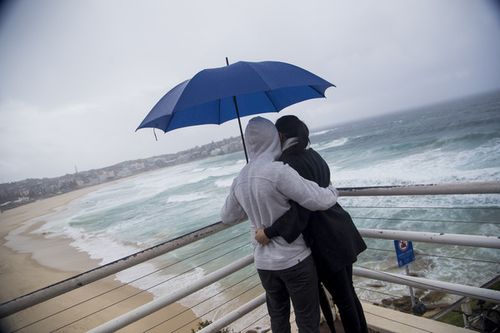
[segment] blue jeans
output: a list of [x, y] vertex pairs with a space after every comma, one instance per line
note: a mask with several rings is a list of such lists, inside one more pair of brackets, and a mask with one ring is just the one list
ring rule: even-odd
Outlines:
[[268, 270], [258, 270], [259, 275], [263, 286], [266, 291], [266, 301], [268, 310], [271, 320], [272, 333], [290, 333], [290, 298], [293, 304], [297, 326], [300, 333], [319, 333], [319, 322], [320, 318], [318, 284], [317, 274], [312, 256], [309, 256], [301, 262], [294, 266], [287, 269], [274, 271]]

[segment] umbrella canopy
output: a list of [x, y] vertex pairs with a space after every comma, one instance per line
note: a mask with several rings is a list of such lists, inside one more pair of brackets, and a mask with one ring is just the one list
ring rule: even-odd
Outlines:
[[[241, 61], [228, 66], [203, 70], [197, 73], [194, 77], [179, 84], [164, 95], [137, 128], [157, 128], [166, 132], [183, 127], [205, 124], [221, 124], [232, 119], [259, 113], [278, 112], [288, 106], [304, 100], [323, 97], [326, 89], [334, 85], [314, 74], [299, 67], [287, 63], [271, 61], [259, 62], [247, 62]], [[242, 131], [240, 122], [240, 133]]]

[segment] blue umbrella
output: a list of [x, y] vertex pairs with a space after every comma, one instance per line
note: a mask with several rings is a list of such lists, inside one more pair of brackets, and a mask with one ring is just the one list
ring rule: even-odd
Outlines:
[[327, 88], [334, 85], [314, 74], [299, 67], [287, 63], [271, 61], [259, 62], [249, 62], [241, 61], [224, 67], [207, 69], [200, 71], [192, 78], [180, 83], [163, 96], [144, 119], [137, 129], [144, 128], [157, 128], [166, 132], [179, 128], [204, 124], [221, 124], [234, 118], [238, 119], [245, 155], [248, 160], [241, 124], [240, 117], [261, 113], [272, 112], [278, 112], [288, 106], [308, 99], [325, 97], [324, 93]]

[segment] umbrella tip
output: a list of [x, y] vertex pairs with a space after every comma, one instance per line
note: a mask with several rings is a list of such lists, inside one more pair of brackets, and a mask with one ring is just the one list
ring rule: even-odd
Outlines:
[[225, 57], [227, 67], [228, 65], [229, 67], [229, 64], [228, 57]]

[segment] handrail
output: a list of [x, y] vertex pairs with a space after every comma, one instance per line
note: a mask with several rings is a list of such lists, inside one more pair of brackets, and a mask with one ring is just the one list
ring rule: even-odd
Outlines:
[[37, 304], [88, 284], [116, 273], [186, 245], [225, 229], [231, 226], [218, 222], [184, 235], [161, 243], [157, 245], [122, 258], [107, 264], [82, 273], [59, 282], [0, 304], [0, 319]]
[[[358, 267], [353, 267], [353, 274], [359, 276], [417, 287], [422, 289], [443, 290], [450, 293], [495, 302], [500, 302], [500, 291], [493, 291], [488, 289], [403, 275], [379, 271]], [[108, 322], [90, 331], [92, 333], [103, 333], [112, 332], [148, 315], [173, 302], [211, 283], [217, 281], [212, 276], [215, 272], [200, 279], [190, 286], [142, 306]], [[500, 241], [498, 237], [491, 239], [486, 236], [477, 236], [449, 234], [431, 234], [423, 232], [414, 232], [390, 230], [381, 230], [384, 237], [380, 237], [377, 229], [360, 229], [361, 235], [370, 234], [368, 237], [394, 239], [415, 240], [430, 242], [438, 242], [447, 244], [468, 245], [467, 238], [472, 238], [471, 243], [475, 246], [482, 246], [486, 245], [493, 248], [500, 248]], [[206, 332], [214, 332], [232, 322], [239, 315], [240, 317], [255, 308], [261, 300], [254, 300], [237, 309], [206, 328]], [[224, 267], [218, 271], [229, 268], [233, 264]], [[253, 257], [249, 255], [251, 262], [253, 261]], [[185, 290], [191, 290], [188, 294]]]
[[407, 231], [380, 229], [366, 229], [360, 228], [359, 231], [362, 236], [368, 238], [395, 240], [407, 240], [430, 243], [435, 243], [451, 245], [469, 246], [500, 249], [500, 236], [492, 236], [472, 235], [458, 234], [436, 233], [427, 232]]
[[353, 275], [379, 280], [411, 286], [418, 288], [444, 291], [450, 293], [498, 303], [500, 303], [500, 291], [477, 287], [428, 279], [424, 278], [379, 271], [360, 267], [353, 267]]
[[109, 321], [89, 331], [89, 333], [99, 333], [114, 332], [119, 329], [148, 315], [155, 312], [160, 309], [213, 283], [223, 278], [252, 263], [253, 259], [253, 255], [248, 255], [203, 277], [187, 286], [176, 291], [168, 295], [161, 297], [143, 305], [131, 311]]
[[[380, 280], [395, 283], [403, 284], [424, 289], [439, 290], [459, 295], [500, 303], [500, 291], [451, 283], [404, 275], [393, 273], [384, 272], [358, 267], [353, 267], [353, 275]], [[230, 324], [261, 305], [265, 303], [265, 294], [262, 294], [255, 298], [217, 320], [212, 323], [208, 326], [199, 331], [199, 333], [214, 333]]]
[[262, 294], [253, 299], [246, 303], [212, 323], [208, 326], [197, 332], [199, 333], [215, 333], [221, 329], [255, 309], [266, 302], [266, 296], [263, 292]]
[[[0, 304], [0, 319], [62, 294], [103, 278], [181, 247], [225, 229], [231, 226], [218, 222], [184, 235], [130, 255], [107, 264], [82, 273], [75, 276]], [[339, 196], [354, 196], [427, 195], [500, 193], [500, 182], [483, 182], [479, 183], [441, 184], [364, 187], [344, 188], [339, 188]], [[382, 230], [360, 229], [361, 236], [375, 238], [413, 240], [425, 242], [433, 242], [445, 244], [467, 245], [465, 237], [473, 242], [467, 246], [475, 246], [499, 248], [500, 237], [486, 236], [471, 236], [448, 234], [439, 234]]]
[[470, 183], [429, 184], [409, 185], [380, 186], [368, 187], [338, 188], [340, 196], [390, 196], [413, 195], [443, 195], [466, 194], [496, 194], [500, 193], [500, 182], [472, 182]]

